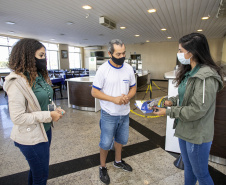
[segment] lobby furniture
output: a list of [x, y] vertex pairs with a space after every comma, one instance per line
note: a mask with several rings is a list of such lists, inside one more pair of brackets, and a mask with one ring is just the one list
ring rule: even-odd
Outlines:
[[76, 78], [74, 78], [66, 79], [67, 83], [68, 102], [68, 107], [71, 107], [76, 109], [90, 111], [94, 111], [96, 112], [100, 110], [100, 104], [98, 99], [94, 98], [91, 94], [92, 85], [94, 77], [78, 77]]

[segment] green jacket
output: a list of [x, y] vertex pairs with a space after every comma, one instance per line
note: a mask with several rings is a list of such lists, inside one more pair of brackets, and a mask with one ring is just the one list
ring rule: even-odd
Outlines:
[[216, 93], [223, 88], [223, 83], [220, 77], [216, 71], [207, 66], [201, 66], [198, 72], [193, 76], [189, 78], [186, 86], [186, 90], [184, 96], [183, 101], [181, 106], [177, 106], [178, 96], [169, 98], [170, 101], [172, 101], [173, 105], [171, 108], [166, 110], [166, 115], [170, 116], [170, 118], [176, 118], [179, 120], [174, 122], [175, 136], [189, 142], [196, 144], [200, 144], [212, 141], [214, 133], [214, 121], [215, 111], [216, 97]]

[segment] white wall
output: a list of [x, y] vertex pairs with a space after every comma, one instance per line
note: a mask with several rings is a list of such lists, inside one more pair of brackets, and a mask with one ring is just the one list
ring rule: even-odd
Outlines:
[[[161, 42], [157, 43], [134, 44], [132, 44], [126, 45], [126, 58], [130, 58], [130, 54], [134, 54], [134, 52], [137, 54], [141, 54], [142, 64], [143, 70], [149, 70], [151, 74], [151, 78], [158, 79], [163, 79], [164, 77], [164, 73], [170, 71], [174, 70], [174, 68], [176, 64], [176, 54], [178, 50], [178, 42]], [[212, 40], [208, 40], [212, 57], [213, 57], [214, 61], [219, 61], [222, 59], [222, 55], [223, 39], [210, 39]], [[88, 59], [90, 56], [90, 52], [93, 50], [85, 50], [84, 54], [85, 62], [85, 67], [88, 68]], [[108, 57], [107, 50], [107, 46], [104, 46], [101, 50], [105, 52], [105, 57]], [[225, 47], [226, 49], [226, 44]]]

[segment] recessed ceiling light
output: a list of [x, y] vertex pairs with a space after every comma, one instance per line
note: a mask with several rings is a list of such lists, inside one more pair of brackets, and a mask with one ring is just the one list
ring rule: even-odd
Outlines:
[[146, 42], [151, 42], [148, 40], [146, 40]]
[[53, 39], [49, 39], [53, 41], [56, 39], [52, 38]]
[[14, 33], [14, 31], [9, 31], [9, 33]]
[[126, 29], [126, 27], [122, 27], [124, 26], [120, 27], [120, 29]]
[[199, 32], [204, 31], [201, 29], [196, 30]]
[[156, 9], [149, 9], [148, 11], [147, 9], [148, 13], [152, 13], [156, 12]]
[[65, 24], [70, 25], [74, 24], [75, 23], [69, 21]]
[[139, 37], [141, 35], [134, 35], [135, 37]]
[[168, 30], [165, 28], [160, 29], [163, 31], [164, 31]]
[[202, 17], [202, 20], [206, 20], [210, 18], [209, 16], [205, 17]]
[[171, 39], [173, 37], [167, 37], [167, 39]]
[[14, 25], [15, 23], [16, 22], [6, 21], [8, 22], [4, 22], [7, 24]]
[[82, 5], [82, 8], [88, 10], [88, 9], [92, 9], [92, 7], [88, 5], [84, 5], [83, 7]]

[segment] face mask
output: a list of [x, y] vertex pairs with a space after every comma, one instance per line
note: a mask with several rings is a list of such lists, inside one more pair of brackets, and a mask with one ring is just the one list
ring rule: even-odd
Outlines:
[[180, 63], [184, 65], [190, 65], [190, 60], [191, 56], [189, 59], [185, 59], [184, 54], [186, 53], [177, 53], [177, 57]]
[[35, 57], [36, 61], [36, 66], [38, 71], [45, 71], [46, 69], [46, 59], [39, 59]]
[[112, 58], [111, 58], [114, 63], [118, 65], [122, 65], [124, 63], [125, 57], [119, 58], [120, 59], [115, 58], [112, 54]]

